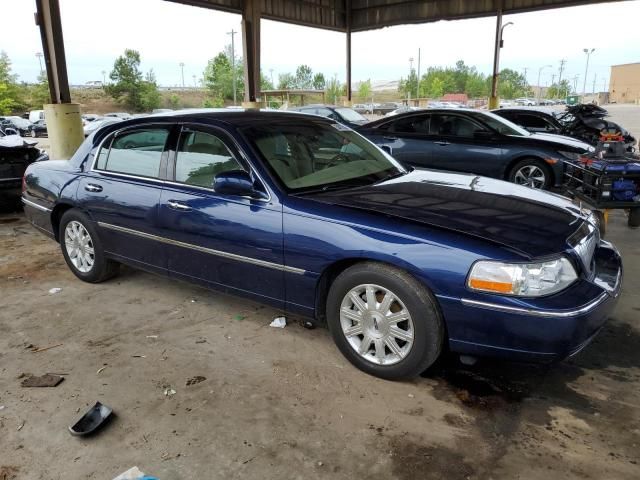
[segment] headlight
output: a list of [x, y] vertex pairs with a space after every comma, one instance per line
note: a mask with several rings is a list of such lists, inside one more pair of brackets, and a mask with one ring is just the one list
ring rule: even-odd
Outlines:
[[578, 160], [582, 155], [578, 153], [574, 152], [564, 151], [558, 151], [559, 154], [568, 159], [573, 160]]
[[557, 259], [538, 263], [518, 264], [489, 261], [480, 261], [474, 264], [468, 277], [467, 286], [472, 290], [516, 296], [533, 297], [548, 295], [563, 290], [577, 279], [576, 273], [570, 261], [565, 256]]

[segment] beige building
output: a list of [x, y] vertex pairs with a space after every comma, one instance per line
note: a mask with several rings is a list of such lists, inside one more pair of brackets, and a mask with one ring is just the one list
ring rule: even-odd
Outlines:
[[640, 103], [640, 62], [627, 64], [617, 65], [611, 66], [611, 74], [609, 88], [610, 102], [615, 103]]

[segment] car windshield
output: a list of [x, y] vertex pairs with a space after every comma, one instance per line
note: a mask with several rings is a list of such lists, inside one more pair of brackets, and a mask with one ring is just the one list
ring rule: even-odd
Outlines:
[[481, 117], [483, 121], [500, 134], [512, 136], [528, 136], [532, 135], [528, 131], [506, 119], [490, 112], [484, 112]]
[[336, 108], [335, 111], [344, 119], [348, 121], [356, 122], [363, 121], [367, 121], [367, 119], [363, 116], [357, 112], [349, 108]]
[[330, 188], [344, 188], [375, 183], [406, 172], [396, 161], [367, 140], [343, 125], [321, 122], [301, 121], [294, 122], [280, 122], [248, 127], [243, 130], [244, 135], [254, 146], [270, 169], [289, 191], [299, 193], [307, 191], [326, 190]]

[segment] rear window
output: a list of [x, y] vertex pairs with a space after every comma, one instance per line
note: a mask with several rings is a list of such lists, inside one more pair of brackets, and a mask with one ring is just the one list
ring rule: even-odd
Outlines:
[[168, 136], [168, 129], [146, 129], [122, 134], [114, 138], [109, 148], [103, 147], [99, 153], [96, 165], [96, 169], [112, 172], [152, 178], [158, 178], [160, 174], [160, 165], [162, 156]]

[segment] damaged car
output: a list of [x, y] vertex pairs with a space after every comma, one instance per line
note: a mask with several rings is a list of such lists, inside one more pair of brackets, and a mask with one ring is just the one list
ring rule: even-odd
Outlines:
[[31, 163], [39, 161], [48, 160], [48, 155], [42, 150], [36, 147], [34, 142], [26, 140], [18, 135], [13, 134], [7, 135], [2, 131], [0, 131], [0, 207], [4, 208], [11, 207], [20, 204], [21, 184], [24, 173], [26, 169]]

